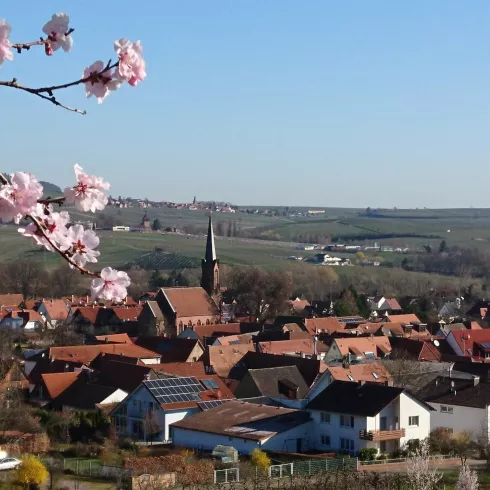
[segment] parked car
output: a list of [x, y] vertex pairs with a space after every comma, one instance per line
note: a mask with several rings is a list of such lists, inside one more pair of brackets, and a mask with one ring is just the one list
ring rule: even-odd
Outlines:
[[0, 471], [3, 470], [9, 470], [17, 468], [21, 463], [21, 461], [15, 458], [9, 457], [0, 460]]

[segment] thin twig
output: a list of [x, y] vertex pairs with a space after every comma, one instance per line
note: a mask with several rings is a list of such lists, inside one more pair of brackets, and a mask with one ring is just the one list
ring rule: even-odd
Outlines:
[[[82, 274], [86, 274], [90, 276], [96, 277], [100, 277], [100, 273], [93, 272], [83, 267], [78, 264], [55, 244], [51, 239], [45, 232], [44, 228], [37, 218], [33, 215], [27, 215], [26, 217], [30, 219], [35, 225], [37, 229], [43, 236], [47, 241], [52, 248], [63, 258], [67, 261], [75, 268], [79, 270]], [[0, 173], [0, 182], [4, 184], [9, 184], [7, 177], [2, 173]], [[64, 196], [60, 198], [55, 198], [52, 202], [63, 202], [60, 200], [64, 200]], [[40, 203], [44, 203], [41, 199]]]
[[45, 199], [38, 200], [38, 203], [45, 205], [54, 204], [62, 205], [66, 199], [66, 197], [65, 196], [55, 197], [57, 198], [52, 198], [49, 196]]
[[44, 45], [48, 43], [48, 40], [45, 40], [41, 37], [39, 41], [37, 41], [26, 43], [21, 43], [11, 44], [11, 47], [17, 50], [18, 55], [19, 54], [21, 53], [23, 49], [28, 51], [31, 47], [41, 45], [39, 46]]
[[[0, 81], [0, 86], [3, 86], [17, 89], [32, 94], [50, 102], [64, 109], [84, 115], [86, 114], [86, 110], [81, 110], [67, 106], [59, 102], [53, 94], [53, 92], [59, 90], [89, 82], [95, 78], [116, 67], [119, 65], [119, 60], [112, 65], [110, 59], [109, 61], [104, 69], [97, 73], [91, 74], [88, 77], [82, 78], [76, 81], [63, 84], [46, 87], [36, 88], [38, 89], [23, 86], [18, 83], [16, 78], [14, 78], [10, 81]], [[45, 92], [49, 95], [44, 95]]]

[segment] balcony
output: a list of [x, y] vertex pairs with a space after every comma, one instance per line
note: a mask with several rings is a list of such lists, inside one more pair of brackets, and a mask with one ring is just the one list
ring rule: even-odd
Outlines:
[[387, 430], [381, 430], [367, 431], [361, 430], [359, 433], [359, 438], [363, 440], [374, 441], [382, 441], [399, 439], [405, 436], [405, 429]]

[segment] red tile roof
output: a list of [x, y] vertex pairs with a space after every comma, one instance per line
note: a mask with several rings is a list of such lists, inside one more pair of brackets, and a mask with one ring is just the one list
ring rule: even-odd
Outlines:
[[87, 306], [83, 307], [77, 307], [74, 311], [74, 315], [79, 315], [88, 320], [91, 324], [95, 324], [97, 319], [97, 316], [101, 308], [102, 307], [96, 306], [93, 307]]
[[209, 363], [213, 368], [216, 374], [223, 378], [227, 378], [230, 372], [237, 363], [249, 352], [254, 352], [255, 350], [254, 346], [250, 344], [238, 344], [240, 345], [222, 346], [208, 346]]
[[482, 330], [461, 331], [463, 330], [453, 331], [448, 335], [448, 341], [452, 336], [465, 356], [470, 357], [475, 357], [474, 350], [474, 344], [490, 343], [490, 329], [480, 329]]
[[69, 360], [88, 364], [93, 360], [101, 353], [126, 356], [132, 358], [160, 358], [159, 354], [133, 344], [102, 344], [98, 345], [69, 346], [61, 347], [53, 347], [49, 348], [48, 358], [58, 360]]
[[[310, 339], [284, 340], [279, 341], [259, 342], [260, 349], [263, 353], [284, 355], [282, 354], [298, 354], [303, 353], [307, 355], [314, 355], [314, 341], [311, 337]], [[317, 353], [320, 353], [328, 351], [328, 347], [321, 341], [317, 341]]]
[[172, 363], [153, 364], [147, 366], [157, 373], [164, 373], [169, 374], [174, 376], [187, 377], [204, 377], [206, 374], [203, 362], [170, 362]]
[[385, 300], [391, 310], [402, 310], [402, 309], [399, 303], [396, 298], [385, 298]]
[[207, 337], [222, 336], [228, 334], [240, 334], [241, 330], [240, 323], [229, 323], [227, 324], [223, 324], [203, 325], [194, 327], [194, 331], [201, 340]]
[[96, 340], [102, 343], [114, 343], [133, 344], [132, 340], [131, 339], [128, 335], [127, 333], [122, 333], [118, 334], [114, 334], [104, 335], [95, 336]]
[[23, 301], [23, 295], [21, 294], [1, 294], [0, 297], [0, 306], [13, 306], [18, 307]]
[[46, 299], [41, 302], [37, 307], [37, 312], [43, 303], [47, 312], [51, 320], [66, 320], [69, 313], [69, 309], [63, 299]]
[[383, 337], [366, 337], [344, 338], [339, 338], [334, 340], [338, 347], [340, 353], [344, 356], [348, 356], [349, 351], [359, 355], [358, 353], [364, 354], [366, 352], [373, 352], [376, 357], [378, 348], [385, 353], [391, 352], [391, 346], [388, 337], [381, 336]]
[[315, 335], [318, 332], [332, 333], [336, 331], [341, 330], [345, 328], [345, 324], [341, 324], [336, 317], [326, 317], [324, 318], [314, 318], [305, 320], [305, 326], [308, 331], [311, 335]]
[[51, 399], [55, 399], [57, 397], [70, 386], [73, 384], [81, 373], [82, 372], [65, 372], [61, 373], [42, 374], [41, 377]]
[[162, 288], [161, 290], [167, 298], [179, 318], [185, 317], [208, 316], [218, 316], [218, 311], [216, 306], [210, 297], [202, 287], [184, 287], [182, 288]]
[[143, 308], [139, 306], [135, 306], [133, 307], [114, 307], [113, 309], [114, 313], [119, 320], [126, 321], [136, 321]]
[[32, 321], [38, 321], [42, 324], [44, 325], [45, 323], [45, 319], [37, 312], [33, 310], [24, 310], [17, 312], [18, 313], [16, 314], [24, 320], [24, 326], [27, 322]]
[[389, 315], [386, 317], [388, 322], [399, 323], [421, 323], [418, 317], [414, 314], [401, 314], [397, 315]]
[[[375, 363], [357, 364], [351, 364], [345, 367], [339, 366], [328, 366], [326, 370], [331, 374], [333, 380], [358, 382], [363, 381], [371, 382], [386, 383], [392, 379], [390, 374], [386, 368], [380, 362], [373, 362]], [[374, 372], [376, 376], [373, 375]], [[352, 379], [349, 378], [350, 375]]]

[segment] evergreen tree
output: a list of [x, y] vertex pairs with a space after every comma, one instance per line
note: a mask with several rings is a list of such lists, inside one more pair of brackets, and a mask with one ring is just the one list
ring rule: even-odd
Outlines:
[[155, 219], [153, 222], [152, 226], [152, 230], [157, 231], [158, 231], [162, 228], [161, 221], [160, 223], [159, 219]]
[[335, 315], [338, 316], [352, 316], [359, 315], [359, 312], [356, 298], [353, 294], [351, 289], [348, 288], [343, 290], [339, 298], [335, 303], [334, 307]]

